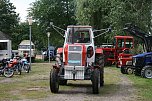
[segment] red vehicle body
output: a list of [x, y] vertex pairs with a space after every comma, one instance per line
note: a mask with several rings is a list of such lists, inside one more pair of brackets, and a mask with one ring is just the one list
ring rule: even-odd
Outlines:
[[[129, 61], [132, 61], [132, 56], [133, 56], [130, 52], [126, 52], [125, 53], [126, 49], [121, 53], [119, 54], [118, 59], [119, 59], [117, 63], [118, 65], [118, 67], [123, 67], [121, 66], [127, 65], [125, 64]], [[128, 48], [127, 51], [129, 51]]]
[[106, 47], [102, 47], [99, 49], [102, 49], [104, 54], [104, 57], [105, 65], [109, 65], [116, 64], [116, 67], [120, 67], [125, 64], [126, 64], [127, 61], [132, 59], [129, 57], [133, 55], [129, 53], [130, 54], [123, 52], [123, 51], [132, 49], [134, 45], [134, 40], [132, 36], [115, 36], [114, 39], [114, 44], [113, 48], [109, 47], [111, 48]]

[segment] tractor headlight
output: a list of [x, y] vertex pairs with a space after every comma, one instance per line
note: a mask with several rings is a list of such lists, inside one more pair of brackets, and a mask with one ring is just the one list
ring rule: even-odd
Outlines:
[[136, 58], [133, 58], [133, 66], [135, 66], [137, 61]]
[[90, 45], [87, 49], [87, 57], [90, 58], [93, 56], [94, 52], [92, 45], [91, 47]]

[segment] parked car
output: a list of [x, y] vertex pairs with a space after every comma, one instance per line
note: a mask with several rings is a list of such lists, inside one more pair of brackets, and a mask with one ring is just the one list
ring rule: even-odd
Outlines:
[[49, 48], [47, 49], [43, 48], [45, 49], [42, 49], [42, 57], [44, 61], [45, 61], [49, 60], [49, 54], [50, 56], [50, 60], [56, 60], [55, 59], [55, 47], [53, 46], [49, 46]]

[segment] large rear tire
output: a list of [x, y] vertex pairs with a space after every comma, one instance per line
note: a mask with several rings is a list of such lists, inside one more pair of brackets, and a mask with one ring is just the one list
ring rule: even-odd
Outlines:
[[152, 78], [152, 66], [148, 65], [148, 66], [143, 67], [141, 71], [141, 76], [145, 78], [150, 78], [148, 79]]
[[52, 69], [54, 70], [51, 70], [50, 75], [50, 89], [52, 93], [58, 93], [59, 89], [59, 82], [58, 73], [56, 69]]
[[104, 67], [104, 58], [103, 54], [96, 54], [95, 59], [95, 64], [101, 66], [99, 67]]
[[93, 94], [99, 94], [100, 84], [100, 73], [99, 69], [96, 68], [93, 72], [92, 75], [92, 86]]

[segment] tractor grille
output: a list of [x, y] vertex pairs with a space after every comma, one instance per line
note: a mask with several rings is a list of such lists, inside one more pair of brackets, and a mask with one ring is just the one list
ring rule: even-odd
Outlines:
[[81, 54], [79, 53], [69, 53], [68, 56], [68, 64], [71, 66], [81, 66]]
[[81, 66], [82, 62], [81, 64], [82, 60], [82, 53], [81, 55], [82, 51], [82, 47], [80, 46], [69, 46], [68, 55], [68, 65], [71, 66]]

